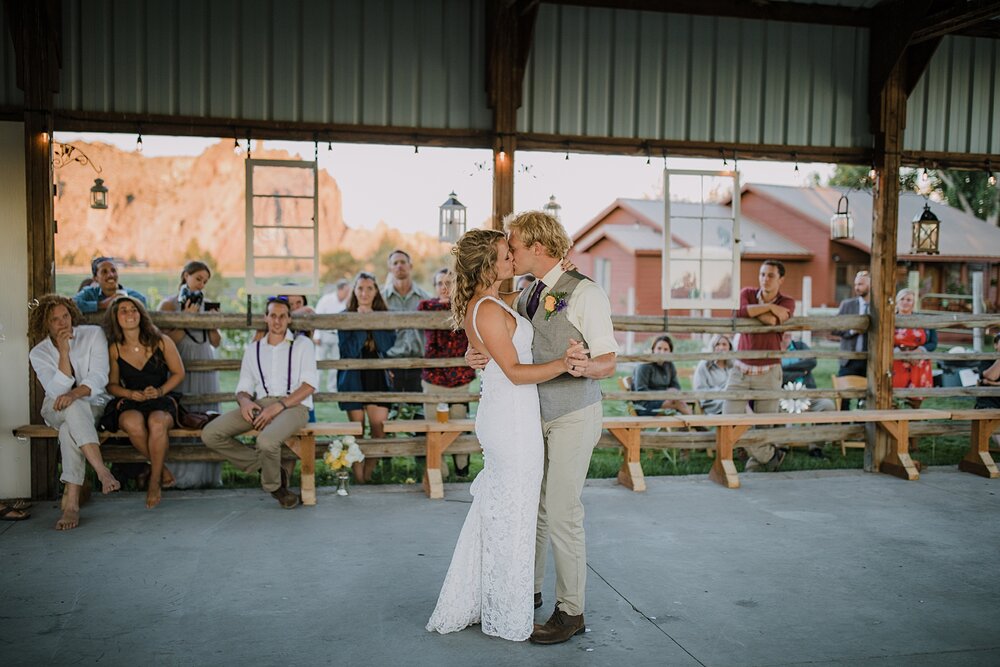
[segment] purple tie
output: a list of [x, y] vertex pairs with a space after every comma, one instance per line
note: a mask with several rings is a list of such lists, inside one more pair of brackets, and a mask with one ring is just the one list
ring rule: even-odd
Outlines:
[[539, 303], [541, 294], [545, 287], [545, 285], [541, 280], [537, 280], [535, 288], [530, 296], [527, 304], [526, 311], [529, 319], [533, 318], [534, 315], [537, 310]]

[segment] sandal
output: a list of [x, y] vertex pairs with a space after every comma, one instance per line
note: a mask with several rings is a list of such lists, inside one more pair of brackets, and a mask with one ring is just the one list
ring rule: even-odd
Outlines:
[[29, 509], [32, 507], [32, 502], [23, 498], [19, 498], [21, 499], [16, 499], [11, 502], [3, 503], [6, 505], [16, 510], [21, 511]]
[[29, 519], [31, 514], [0, 502], [0, 520], [7, 521], [19, 521]]

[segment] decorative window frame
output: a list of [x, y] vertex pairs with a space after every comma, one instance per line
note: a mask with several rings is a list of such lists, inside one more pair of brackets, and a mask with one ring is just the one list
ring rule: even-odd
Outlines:
[[[321, 293], [319, 272], [318, 162], [314, 161], [246, 159], [245, 194], [245, 290], [248, 295], [272, 295], [276, 293], [289, 294], [314, 295]], [[306, 169], [312, 172], [312, 195], [278, 193], [255, 193], [254, 188], [254, 170], [258, 168], [275, 168]], [[256, 198], [291, 199], [310, 199], [312, 203], [312, 218], [311, 225], [294, 224], [289, 226], [272, 220], [262, 222], [255, 219], [254, 202]], [[258, 234], [265, 234], [265, 230], [310, 230], [312, 237], [312, 255], [255, 255], [255, 240]], [[312, 270], [304, 275], [311, 276], [306, 283], [283, 284], [279, 285], [272, 281], [259, 280], [256, 273], [257, 259], [299, 260], [312, 262]]]
[[[663, 310], [674, 309], [731, 309], [737, 307], [741, 288], [740, 273], [741, 250], [740, 235], [740, 180], [738, 171], [673, 170], [664, 168], [664, 215], [663, 248], [661, 255], [661, 300]], [[672, 259], [677, 259], [677, 250], [672, 249], [672, 219], [670, 189], [670, 177], [732, 178], [732, 197], [730, 205], [732, 229], [731, 257], [708, 260], [699, 251], [697, 285], [704, 285], [706, 263], [719, 264], [725, 261], [730, 263], [732, 279], [731, 294], [725, 298], [712, 298], [701, 295], [689, 298], [672, 296], [672, 278], [671, 273]], [[703, 252], [707, 219], [719, 220], [719, 216], [703, 216], [693, 218], [700, 220], [700, 247]], [[702, 198], [696, 205], [714, 204]], [[685, 261], [694, 259], [686, 256]], [[690, 215], [684, 218], [692, 219]]]

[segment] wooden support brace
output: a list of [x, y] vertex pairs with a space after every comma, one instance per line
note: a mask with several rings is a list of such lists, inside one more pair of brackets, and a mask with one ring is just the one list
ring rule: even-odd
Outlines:
[[444, 495], [443, 482], [441, 467], [442, 456], [447, 449], [461, 434], [460, 432], [442, 432], [428, 431], [426, 438], [426, 466], [423, 478], [423, 487], [428, 497], [432, 499], [443, 499]]
[[989, 441], [992, 434], [1000, 425], [1000, 419], [991, 420], [972, 420], [971, 425], [970, 449], [959, 463], [960, 470], [989, 478], [999, 478], [1000, 474], [989, 450]]
[[310, 435], [292, 437], [284, 443], [301, 459], [301, 496], [303, 505], [312, 506], [316, 505], [315, 458], [315, 436]]
[[734, 445], [739, 439], [750, 427], [749, 425], [719, 425], [716, 431], [717, 455], [709, 473], [710, 479], [728, 488], [739, 488], [740, 483], [733, 458]]
[[642, 492], [646, 490], [646, 486], [640, 460], [641, 428], [612, 428], [608, 431], [620, 442], [624, 450], [623, 463], [617, 477], [620, 484], [636, 492]]
[[907, 480], [914, 481], [919, 479], [919, 472], [917, 466], [911, 458], [908, 450], [909, 444], [909, 422], [904, 420], [884, 421], [877, 422], [891, 437], [894, 441], [887, 456], [880, 462], [879, 471]]

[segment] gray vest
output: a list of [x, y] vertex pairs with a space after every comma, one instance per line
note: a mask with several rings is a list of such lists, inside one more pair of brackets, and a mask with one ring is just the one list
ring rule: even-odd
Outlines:
[[[547, 422], [602, 400], [602, 394], [599, 382], [591, 379], [573, 377], [568, 372], [538, 385], [542, 420]], [[544, 300], [541, 300], [533, 318], [529, 318], [534, 328], [532, 351], [534, 363], [544, 363], [563, 357], [570, 338], [583, 341], [582, 333], [569, 322], [565, 310], [553, 313], [546, 322]], [[565, 272], [554, 286], [548, 286], [549, 292], [565, 293], [566, 300], [586, 277], [576, 272]], [[527, 303], [535, 284], [530, 288], [523, 290], [516, 303], [517, 312], [527, 318]]]

